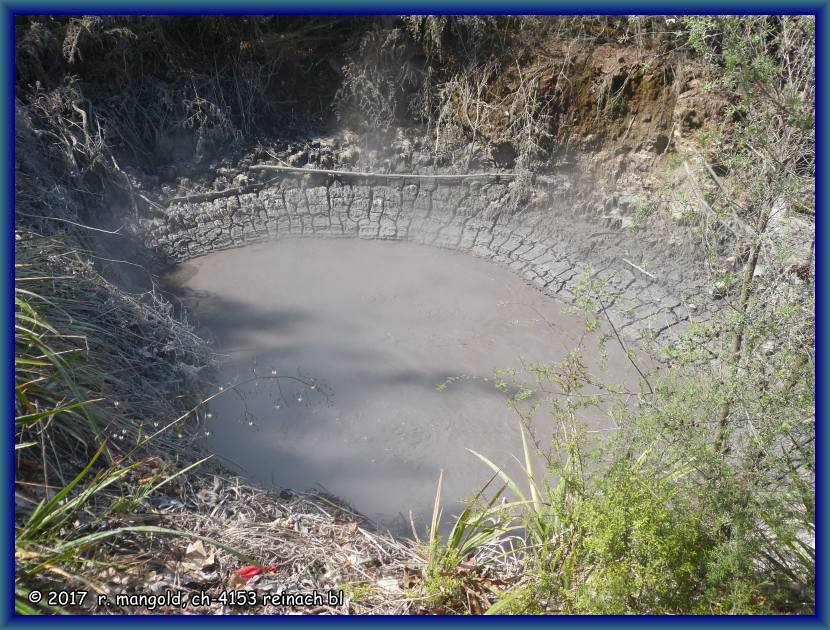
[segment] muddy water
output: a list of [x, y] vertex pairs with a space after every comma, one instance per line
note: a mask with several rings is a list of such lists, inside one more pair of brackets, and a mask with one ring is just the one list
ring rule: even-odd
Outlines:
[[[517, 417], [507, 408], [505, 395], [495, 387], [494, 368], [520, 368], [523, 361], [558, 361], [581, 341], [586, 317], [546, 297], [503, 268], [468, 255], [399, 242], [304, 239], [261, 244], [212, 254], [181, 265], [171, 277], [191, 312], [215, 340], [215, 350], [223, 355], [219, 377], [227, 392], [213, 401], [206, 422], [207, 446], [231, 466], [264, 484], [295, 489], [321, 488], [341, 498], [383, 526], [407, 532], [410, 510], [418, 524], [430, 519], [439, 470], [444, 469], [444, 511], [451, 514], [491, 476], [488, 467], [465, 449], [474, 449], [517, 474], [512, 455], [522, 453]], [[631, 369], [621, 351], [611, 345], [604, 377], [616, 382], [631, 381]], [[602, 411], [586, 412], [582, 418], [590, 430], [608, 431], [612, 422]], [[545, 435], [545, 415], [539, 415], [540, 435]], [[589, 353], [588, 360], [598, 370], [599, 360]]]

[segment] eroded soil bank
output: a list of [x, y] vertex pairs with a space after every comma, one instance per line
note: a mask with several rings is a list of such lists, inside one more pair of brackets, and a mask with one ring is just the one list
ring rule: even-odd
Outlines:
[[[299, 489], [320, 487], [350, 503], [357, 510], [396, 532], [408, 533], [410, 510], [419, 525], [429, 520], [439, 471], [444, 468], [444, 498], [450, 515], [490, 477], [491, 471], [466, 449], [475, 449], [516, 475], [520, 472], [512, 457], [523, 452], [517, 417], [507, 406], [507, 393], [496, 388], [496, 369], [516, 369], [536, 361], [558, 362], [582, 343], [589, 366], [610, 382], [637, 382], [620, 347], [610, 347], [607, 368], [600, 370], [596, 349], [599, 332], [585, 334], [586, 315], [543, 295], [508, 270], [471, 256], [410, 243], [336, 239], [289, 239], [210, 254], [179, 266], [173, 276], [186, 305], [215, 340], [215, 350], [221, 354], [218, 382], [230, 391], [213, 401], [206, 426], [208, 447], [240, 471], [267, 485]], [[588, 429], [602, 434], [612, 429], [611, 419], [596, 409], [583, 417]], [[536, 422], [540, 436], [547, 436], [551, 419], [541, 411]]]

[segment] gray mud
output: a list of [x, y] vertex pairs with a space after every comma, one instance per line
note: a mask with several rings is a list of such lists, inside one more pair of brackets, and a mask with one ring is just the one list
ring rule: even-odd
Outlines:
[[[243, 473], [269, 486], [299, 489], [319, 487], [339, 497], [382, 526], [407, 533], [410, 510], [419, 525], [430, 519], [439, 470], [444, 469], [444, 514], [457, 513], [460, 501], [471, 496], [490, 476], [490, 470], [466, 449], [479, 451], [514, 474], [520, 473], [511, 455], [522, 453], [518, 419], [507, 407], [505, 394], [495, 387], [494, 368], [520, 368], [523, 361], [559, 361], [583, 340], [588, 366], [608, 382], [637, 383], [621, 348], [609, 344], [607, 366], [602, 370], [595, 350], [600, 331], [585, 336], [586, 316], [538, 292], [508, 270], [468, 255], [402, 242], [317, 239], [288, 239], [214, 253], [179, 265], [170, 277], [188, 308], [215, 341], [215, 350], [221, 355], [219, 380], [228, 390], [212, 402], [206, 424], [208, 448]], [[582, 416], [587, 428], [601, 436], [614, 428], [608, 415], [597, 409]], [[543, 440], [550, 419], [541, 412], [536, 421]], [[249, 381], [239, 388], [227, 387], [241, 381]]]

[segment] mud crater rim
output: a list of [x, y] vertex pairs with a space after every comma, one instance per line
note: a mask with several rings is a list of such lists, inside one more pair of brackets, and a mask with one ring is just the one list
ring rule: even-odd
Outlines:
[[[571, 183], [566, 176], [549, 177], [540, 186], [535, 202], [519, 206], [511, 205], [511, 186], [501, 181], [408, 181], [404, 178], [385, 183], [345, 177], [341, 180], [307, 175], [294, 175], [257, 185], [255, 190], [212, 199], [179, 199], [169, 204], [162, 216], [143, 220], [136, 226], [146, 246], [173, 263], [191, 260], [214, 251], [234, 248], [257, 242], [314, 237], [405, 241], [472, 254], [503, 266], [544, 293], [574, 305], [585, 277], [604, 283], [609, 316], [624, 337], [645, 345], [674, 337], [685, 326], [693, 309], [697, 318], [705, 310], [701, 287], [688, 273], [689, 265], [680, 259], [669, 264], [665, 244], [652, 236], [649, 240], [621, 231], [597, 232], [597, 224], [566, 210], [574, 202], [569, 196]], [[667, 260], [666, 284], [648, 270], [655, 257]]]

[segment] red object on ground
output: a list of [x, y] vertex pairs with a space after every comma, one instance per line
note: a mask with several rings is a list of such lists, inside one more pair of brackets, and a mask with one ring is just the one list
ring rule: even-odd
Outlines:
[[237, 569], [234, 572], [244, 578], [248, 581], [257, 575], [265, 571], [273, 573], [277, 571], [277, 565], [247, 565]]

